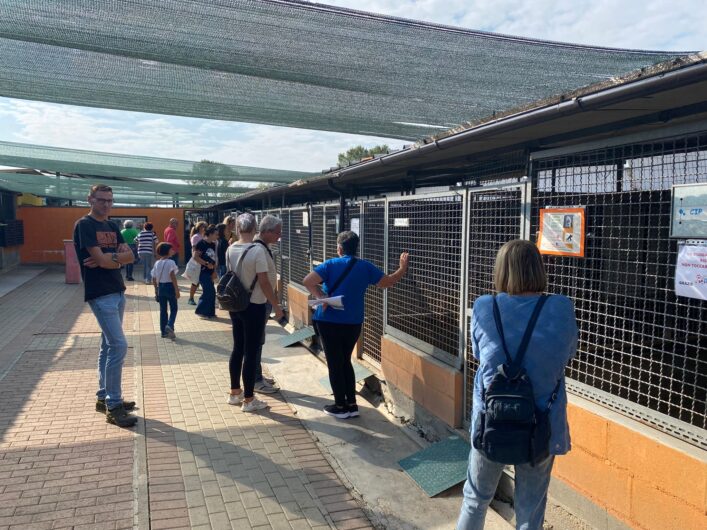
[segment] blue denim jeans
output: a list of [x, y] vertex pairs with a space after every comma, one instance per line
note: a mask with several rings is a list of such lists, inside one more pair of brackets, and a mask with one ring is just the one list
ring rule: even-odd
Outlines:
[[[494, 496], [504, 465], [489, 460], [481, 453], [472, 447], [470, 454], [466, 482], [463, 489], [464, 496], [460, 514], [457, 524], [457, 530], [483, 530], [487, 508]], [[515, 466], [515, 481], [514, 504], [517, 530], [542, 530], [552, 467], [554, 462], [554, 454], [535, 466], [524, 464]]]
[[101, 332], [101, 344], [98, 359], [98, 384], [97, 399], [105, 399], [107, 407], [111, 410], [123, 402], [121, 389], [122, 377], [122, 370], [128, 346], [122, 327], [123, 316], [126, 302], [124, 294], [120, 292], [102, 296], [89, 301], [89, 305], [97, 319]]
[[147, 284], [152, 282], [151, 272], [154, 262], [154, 257], [153, 253], [143, 252], [138, 253], [140, 260], [143, 264], [144, 268], [143, 278]]
[[217, 273], [218, 279], [222, 279], [220, 278], [225, 275], [227, 271], [227, 266], [224, 264], [219, 264], [217, 268]]
[[127, 264], [125, 266], [126, 274], [126, 278], [132, 278], [133, 276], [133, 270], [135, 261], [137, 261], [137, 246], [133, 244], [134, 245], [129, 245], [129, 246], [132, 251], [134, 256], [134, 260], [133, 263]]
[[[174, 330], [175, 326], [176, 317], [178, 310], [178, 305], [174, 285], [171, 283], [158, 283], [158, 294], [160, 309], [160, 330], [162, 335], [165, 335], [165, 328], [167, 325]], [[169, 317], [168, 314], [168, 305], [169, 307]]]
[[214, 284], [212, 278], [212, 272], [209, 270], [200, 272], [199, 282], [202, 288], [202, 295], [199, 299], [195, 312], [196, 314], [209, 317], [215, 316], [215, 305], [216, 301]]

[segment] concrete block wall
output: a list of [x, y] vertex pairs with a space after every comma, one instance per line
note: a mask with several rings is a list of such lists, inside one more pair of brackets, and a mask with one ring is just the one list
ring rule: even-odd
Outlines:
[[651, 530], [702, 530], [707, 528], [707, 452], [583, 399], [570, 395], [568, 415], [572, 440], [572, 452], [556, 459], [553, 475], [606, 511], [610, 515], [632, 528]]
[[381, 341], [381, 369], [385, 380], [449, 426], [455, 428], [462, 427], [463, 387], [463, 377], [461, 372], [410, 346], [388, 335], [384, 335]]
[[288, 301], [289, 321], [291, 325], [298, 329], [312, 324], [312, 312], [308, 306], [309, 294], [304, 287], [290, 283], [287, 285], [288, 293]]

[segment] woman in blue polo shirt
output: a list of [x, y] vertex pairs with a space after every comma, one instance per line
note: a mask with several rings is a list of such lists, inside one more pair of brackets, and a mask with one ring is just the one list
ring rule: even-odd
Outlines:
[[399, 267], [393, 274], [387, 275], [370, 262], [356, 258], [359, 242], [357, 234], [351, 231], [344, 231], [337, 236], [337, 252], [339, 257], [328, 260], [317, 267], [303, 279], [303, 285], [318, 299], [334, 296], [343, 296], [343, 309], [336, 309], [323, 304], [317, 307], [313, 318], [326, 355], [330, 382], [336, 403], [324, 407], [324, 413], [342, 419], [359, 416], [355, 393], [355, 378], [351, 358], [351, 354], [360, 334], [364, 316], [364, 295], [369, 285], [385, 288], [393, 286], [403, 277], [407, 270], [409, 257], [407, 252], [401, 253]]

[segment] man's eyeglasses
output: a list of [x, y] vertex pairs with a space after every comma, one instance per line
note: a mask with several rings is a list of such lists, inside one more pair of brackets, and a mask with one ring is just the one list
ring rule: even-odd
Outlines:
[[97, 202], [104, 204], [113, 204], [113, 199], [102, 199], [104, 198], [93, 197], [93, 199]]

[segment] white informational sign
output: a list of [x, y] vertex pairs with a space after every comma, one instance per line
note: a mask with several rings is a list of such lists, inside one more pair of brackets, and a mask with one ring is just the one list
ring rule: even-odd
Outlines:
[[355, 233], [360, 236], [360, 219], [358, 218], [352, 218], [350, 221], [351, 232], [352, 231]]
[[675, 281], [675, 295], [700, 299], [707, 300], [707, 245], [703, 245], [684, 243], [679, 244]]
[[309, 213], [307, 212], [302, 212], [302, 223], [304, 227], [308, 227], [309, 225]]
[[553, 208], [540, 210], [540, 231], [537, 243], [538, 248], [541, 254], [545, 254], [565, 256], [584, 257], [585, 221], [585, 208]]
[[672, 193], [671, 228], [671, 237], [682, 238], [707, 238], [707, 183], [680, 185], [673, 186]]
[[409, 218], [395, 218], [394, 221], [394, 226], [397, 227], [409, 227]]

